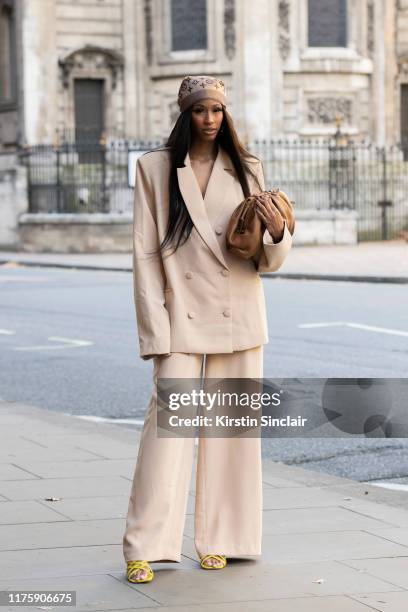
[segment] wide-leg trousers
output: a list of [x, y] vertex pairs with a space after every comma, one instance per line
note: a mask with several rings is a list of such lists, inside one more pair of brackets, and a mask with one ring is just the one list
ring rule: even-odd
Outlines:
[[[254, 348], [222, 354], [173, 353], [154, 358], [153, 378], [154, 388], [146, 414], [132, 483], [123, 542], [123, 553], [126, 561], [141, 559], [152, 561], [180, 561], [186, 510], [194, 455], [195, 437], [157, 437], [157, 378], [263, 378], [263, 345]], [[262, 486], [261, 437], [198, 437], [194, 530], [194, 544], [199, 557], [210, 553], [223, 554], [229, 557], [260, 555], [262, 532]]]

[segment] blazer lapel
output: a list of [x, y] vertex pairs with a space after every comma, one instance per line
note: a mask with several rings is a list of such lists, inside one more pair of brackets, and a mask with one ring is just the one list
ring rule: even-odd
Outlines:
[[223, 253], [213, 228], [227, 198], [234, 181], [234, 177], [232, 173], [233, 165], [227, 153], [219, 146], [218, 152], [207, 186], [204, 198], [202, 196], [200, 188], [190, 161], [188, 151], [184, 160], [184, 167], [177, 168], [178, 179], [180, 190], [192, 220], [198, 232], [209, 248], [224, 267], [228, 269]]
[[234, 182], [234, 167], [227, 153], [219, 146], [219, 151], [212, 170], [207, 186], [204, 198], [205, 207], [210, 224], [215, 228], [216, 222], [223, 208], [227, 201], [228, 197], [231, 197], [230, 189]]

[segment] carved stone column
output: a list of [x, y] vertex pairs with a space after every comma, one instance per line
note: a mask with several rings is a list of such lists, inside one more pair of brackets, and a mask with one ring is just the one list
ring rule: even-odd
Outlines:
[[124, 130], [127, 136], [134, 137], [139, 133], [140, 127], [138, 111], [138, 100], [140, 71], [140, 60], [137, 53], [137, 48], [139, 36], [138, 28], [138, 24], [141, 20], [143, 15], [142, 10], [139, 10], [140, 4], [134, 0], [123, 0], [123, 7], [124, 17], [123, 22], [124, 76]]
[[384, 74], [384, 112], [382, 119], [384, 126], [384, 138], [386, 144], [392, 144], [395, 140], [396, 126], [399, 122], [396, 116], [396, 109], [399, 107], [396, 101], [399, 94], [395, 88], [398, 70], [395, 50], [396, 30], [396, 18], [395, 13], [397, 9], [396, 2], [391, 2], [384, 0], [384, 14], [383, 31], [385, 63]]
[[279, 120], [281, 92], [277, 92], [279, 81], [280, 66], [277, 42], [277, 7], [276, 0], [257, 0], [255, 11], [253, 0], [242, 0], [241, 9], [241, 16], [245, 42], [243, 51], [242, 62], [243, 92], [246, 123], [246, 139], [250, 141], [256, 138], [271, 138]]
[[58, 99], [57, 100], [58, 82], [55, 5], [55, 0], [43, 0], [39, 2], [25, 2], [22, 25], [23, 73], [24, 107], [24, 120], [27, 144], [32, 144], [53, 142], [57, 121]]
[[379, 146], [383, 146], [388, 142], [392, 143], [395, 99], [394, 83], [396, 66], [395, 61], [395, 3], [387, 0], [377, 0], [374, 5], [374, 16], [373, 23], [374, 41], [373, 54], [374, 70], [372, 83], [373, 137]]

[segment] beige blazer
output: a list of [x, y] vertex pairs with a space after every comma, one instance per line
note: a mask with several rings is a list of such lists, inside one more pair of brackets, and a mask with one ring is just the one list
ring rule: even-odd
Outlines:
[[[292, 237], [285, 222], [284, 236], [279, 243], [274, 243], [266, 230], [263, 239], [263, 248], [249, 261], [227, 252], [225, 241], [226, 228], [232, 212], [245, 197], [230, 158], [226, 151], [219, 146], [218, 154], [203, 198], [187, 152], [184, 162], [185, 166], [177, 169], [179, 186], [194, 225], [190, 238], [171, 255], [169, 250], [153, 256], [150, 251], [157, 249], [165, 234], [169, 207], [168, 182], [170, 167], [169, 149], [164, 147], [143, 154], [137, 161], [134, 196], [133, 261], [134, 295], [141, 357], [146, 360], [156, 355], [174, 352], [199, 353], [227, 353], [254, 347], [268, 342], [266, 306], [260, 273], [276, 271], [280, 268], [292, 245]], [[261, 160], [253, 156], [251, 162], [264, 190], [265, 184]], [[259, 193], [254, 178], [248, 175], [251, 193]]]

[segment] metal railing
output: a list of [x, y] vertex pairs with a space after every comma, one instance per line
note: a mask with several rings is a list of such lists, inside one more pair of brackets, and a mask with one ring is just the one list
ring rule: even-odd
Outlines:
[[[371, 240], [393, 238], [408, 230], [408, 160], [407, 149], [399, 144], [386, 147], [378, 147], [368, 142], [349, 142], [341, 147], [333, 137], [329, 139], [265, 140], [254, 141], [248, 148], [263, 161], [267, 188], [279, 186], [295, 203], [295, 210], [314, 209], [357, 210], [358, 216], [358, 240]], [[53, 145], [38, 145], [24, 149], [20, 154], [28, 170], [29, 208], [31, 212], [81, 213], [106, 212], [124, 213], [133, 211], [133, 190], [128, 183], [128, 157], [131, 150], [145, 151], [160, 145], [161, 141], [146, 141], [117, 138], [103, 138], [98, 141], [84, 139], [79, 142], [64, 140]]]
[[63, 142], [52, 145], [38, 145], [25, 148], [20, 155], [27, 168], [30, 212], [82, 213], [106, 213], [110, 212], [123, 213], [132, 211], [133, 203], [133, 191], [128, 182], [128, 158], [130, 150], [146, 151], [161, 144], [155, 141], [149, 141], [117, 139], [102, 139], [98, 141], [93, 140], [76, 142]]
[[288, 193], [297, 210], [309, 209], [316, 210], [328, 209], [343, 210], [355, 210], [358, 214], [358, 240], [371, 240], [395, 238], [408, 229], [408, 172], [407, 149], [405, 145], [397, 144], [385, 147], [378, 147], [367, 141], [350, 142], [340, 147], [335, 138], [323, 140], [269, 141], [255, 141], [253, 150], [263, 161], [266, 183], [270, 186], [277, 186]]

